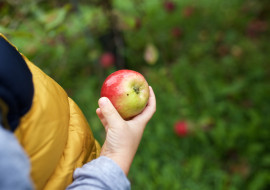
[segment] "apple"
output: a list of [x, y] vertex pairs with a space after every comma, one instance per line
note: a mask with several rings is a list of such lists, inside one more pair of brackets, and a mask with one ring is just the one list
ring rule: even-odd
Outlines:
[[183, 11], [183, 15], [185, 18], [189, 18], [190, 17], [194, 14], [195, 10], [195, 7], [191, 6], [188, 6], [184, 8]]
[[189, 131], [188, 127], [188, 123], [185, 121], [177, 121], [174, 126], [174, 130], [177, 136], [178, 135], [180, 137], [184, 137], [188, 135]]
[[169, 0], [166, 0], [164, 3], [164, 7], [167, 12], [173, 12], [175, 10], [176, 6], [174, 2]]
[[113, 64], [114, 66], [115, 61], [115, 57], [112, 53], [108, 52], [106, 52], [102, 54], [100, 58], [100, 63], [104, 68], [108, 68], [112, 66]]
[[149, 87], [147, 82], [143, 75], [138, 72], [131, 70], [118, 70], [107, 77], [104, 82], [101, 89], [101, 97], [107, 97], [111, 102], [114, 106], [123, 119], [129, 119], [137, 115], [143, 111], [146, 106], [148, 102], [149, 96]]

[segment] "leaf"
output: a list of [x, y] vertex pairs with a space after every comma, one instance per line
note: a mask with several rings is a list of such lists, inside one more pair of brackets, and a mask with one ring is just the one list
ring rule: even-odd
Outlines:
[[127, 14], [124, 14], [118, 11], [115, 11], [113, 12], [115, 17], [117, 17], [117, 22], [118, 20], [117, 24], [119, 29], [123, 30], [127, 30], [132, 29], [134, 28], [136, 23], [135, 21], [136, 21], [134, 17], [135, 16], [131, 16]]
[[44, 15], [42, 15], [41, 20], [45, 25], [45, 28], [48, 30], [50, 30], [62, 24], [64, 21], [66, 17], [67, 13], [70, 10], [71, 6], [69, 5], [67, 5], [62, 8], [58, 9], [56, 9]]
[[258, 175], [254, 176], [254, 177], [251, 181], [249, 185], [249, 190], [257, 190], [264, 189], [269, 182], [270, 178], [270, 175], [268, 171], [262, 171], [258, 173], [256, 174]]

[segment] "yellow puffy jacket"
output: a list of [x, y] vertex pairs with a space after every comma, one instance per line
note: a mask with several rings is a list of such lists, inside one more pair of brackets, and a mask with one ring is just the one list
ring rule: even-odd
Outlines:
[[[73, 100], [69, 98], [64, 90], [53, 79], [48, 76], [21, 54], [32, 74], [32, 78], [34, 87], [34, 94], [31, 109], [20, 119], [20, 123], [18, 127], [15, 131], [16, 136], [29, 157], [31, 165], [31, 177], [35, 187], [35, 189], [58, 190], [64, 189], [73, 181], [72, 177], [74, 170], [93, 159], [98, 158], [100, 151], [100, 147], [98, 143], [94, 138], [87, 121], [79, 108]], [[0, 32], [0, 37], [6, 39]]]

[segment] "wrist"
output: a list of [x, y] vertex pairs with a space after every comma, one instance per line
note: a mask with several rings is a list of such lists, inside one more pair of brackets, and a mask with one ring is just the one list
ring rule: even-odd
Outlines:
[[109, 158], [115, 162], [122, 170], [125, 174], [127, 176], [132, 163], [133, 159], [134, 156], [132, 156], [129, 154], [114, 153], [110, 153], [102, 151], [100, 155], [100, 156], [104, 156]]

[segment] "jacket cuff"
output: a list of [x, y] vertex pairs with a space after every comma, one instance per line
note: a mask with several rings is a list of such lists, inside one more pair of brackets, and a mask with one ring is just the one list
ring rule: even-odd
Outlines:
[[76, 169], [73, 176], [74, 178], [74, 182], [67, 188], [70, 189], [79, 189], [81, 190], [86, 189], [101, 190], [99, 189], [116, 190], [114, 189], [123, 190], [130, 190], [130, 183], [123, 171], [113, 160], [107, 157], [103, 156], [100, 157], [86, 164], [81, 168]]

